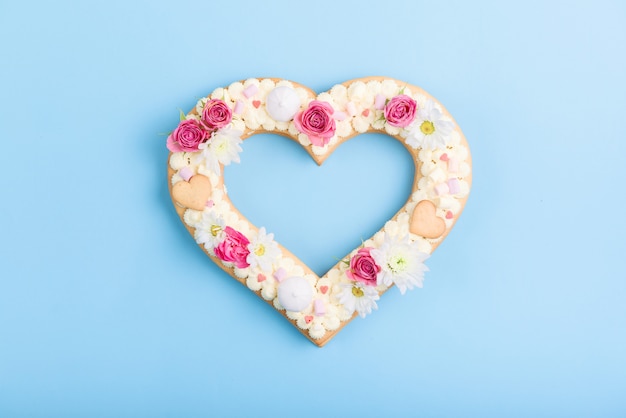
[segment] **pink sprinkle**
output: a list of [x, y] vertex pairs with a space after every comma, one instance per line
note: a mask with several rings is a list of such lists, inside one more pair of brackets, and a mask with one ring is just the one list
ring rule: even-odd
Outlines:
[[182, 168], [181, 168], [178, 174], [179, 174], [181, 178], [185, 181], [189, 181], [189, 180], [193, 175], [194, 174], [192, 170], [188, 167], [186, 166]]
[[370, 113], [370, 110], [368, 109], [364, 109], [366, 110], [363, 110], [361, 114], [363, 115], [361, 116], [368, 117]]
[[445, 153], [440, 156], [440, 160], [445, 162], [449, 160], [449, 158], [447, 154], [448, 153]]
[[449, 193], [449, 188], [448, 184], [444, 183], [441, 183], [436, 186], [435, 187], [435, 191], [438, 196], [440, 196]]
[[347, 114], [345, 112], [339, 111], [335, 111], [333, 114], [333, 118], [336, 120], [341, 121], [345, 120], [347, 118]]
[[320, 292], [321, 290], [322, 294], [326, 294], [326, 293], [328, 290], [328, 286], [320, 286]]
[[447, 211], [445, 216], [447, 220], [448, 219], [452, 219], [454, 216], [452, 212], [451, 211]]
[[259, 275], [258, 273], [257, 279], [259, 283], [260, 283], [266, 280], [266, 276], [260, 273]]
[[243, 110], [244, 106], [244, 105], [241, 101], [237, 101], [235, 104], [233, 111], [233, 113], [237, 114], [241, 114]]
[[357, 113], [356, 107], [354, 103], [352, 102], [348, 102], [346, 105], [346, 110], [348, 114], [348, 115], [353, 116]]
[[214, 205], [214, 201], [210, 199], [210, 201], [209, 199], [206, 203], [206, 207], [212, 208]]
[[243, 95], [247, 98], [249, 98], [253, 96], [258, 92], [258, 88], [256, 85], [252, 84], [245, 89], [244, 88]]
[[376, 95], [375, 100], [375, 108], [379, 110], [382, 110], [385, 106], [386, 99], [385, 96], [379, 93], [379, 94]]
[[456, 194], [460, 192], [460, 184], [458, 179], [456, 178], [450, 178], [448, 181], [449, 192], [452, 194]]
[[459, 170], [459, 161], [455, 158], [450, 158], [448, 162], [448, 171], [452, 173], [457, 173]]
[[316, 317], [317, 316], [323, 316], [325, 313], [325, 309], [323, 301], [320, 299], [316, 299], [314, 303], [314, 308]]
[[312, 315], [308, 315], [304, 317], [306, 324], [308, 324], [312, 322], [313, 321], [313, 317]]
[[284, 268], [280, 267], [275, 273], [274, 271], [273, 277], [279, 282], [280, 282], [286, 277], [287, 273]]

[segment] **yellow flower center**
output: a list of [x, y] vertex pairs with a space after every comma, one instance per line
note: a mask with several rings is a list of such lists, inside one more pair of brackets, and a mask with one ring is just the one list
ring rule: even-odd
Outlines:
[[265, 252], [265, 247], [263, 244], [259, 244], [257, 248], [255, 249], [254, 253], [258, 256], [263, 256]]
[[355, 286], [352, 287], [352, 292], [355, 297], [359, 297], [359, 298], [364, 296], [364, 294], [363, 290]]
[[221, 231], [221, 227], [218, 225], [212, 225], [210, 229], [211, 233], [214, 237]]
[[387, 265], [393, 274], [394, 272], [394, 274], [405, 270], [407, 266], [407, 260], [405, 259], [401, 256], [395, 256]]
[[430, 134], [434, 133], [435, 129], [434, 124], [430, 121], [425, 121], [421, 124], [420, 128], [421, 132], [426, 135], [430, 135]]

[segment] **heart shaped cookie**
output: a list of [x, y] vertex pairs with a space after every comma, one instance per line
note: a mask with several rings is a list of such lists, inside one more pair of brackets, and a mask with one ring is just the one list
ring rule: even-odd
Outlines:
[[[217, 89], [203, 99], [186, 115], [181, 113], [181, 122], [167, 138], [167, 146], [170, 151], [168, 173], [170, 191], [178, 214], [186, 227], [203, 250], [219, 267], [271, 305], [317, 346], [323, 346], [357, 315], [364, 317], [377, 308], [376, 300], [393, 285], [403, 294], [409, 289], [422, 286], [426, 259], [447, 236], [464, 207], [471, 186], [471, 160], [468, 145], [461, 131], [445, 108], [424, 90], [397, 80], [380, 77], [367, 77], [335, 85], [329, 91], [318, 94], [295, 82], [271, 78], [250, 79]], [[347, 255], [320, 278], [299, 259], [278, 243], [273, 234], [250, 223], [234, 206], [227, 195], [223, 179], [224, 166], [238, 161], [243, 140], [257, 133], [278, 133], [299, 143], [319, 165], [344, 141], [365, 132], [384, 133], [403, 144], [411, 155], [416, 167], [411, 194], [405, 204], [377, 233]]]

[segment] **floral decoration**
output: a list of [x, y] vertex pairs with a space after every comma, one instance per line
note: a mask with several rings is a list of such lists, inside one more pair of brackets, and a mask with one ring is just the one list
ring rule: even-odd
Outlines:
[[228, 225], [224, 230], [225, 237], [223, 241], [218, 244], [214, 249], [215, 255], [222, 261], [233, 263], [236, 268], [245, 268], [250, 265], [247, 260], [250, 251], [248, 248], [250, 241], [240, 232], [235, 230]]
[[230, 123], [232, 119], [232, 111], [224, 101], [219, 99], [213, 99], [206, 102], [202, 114], [202, 121], [209, 131], [213, 131], [224, 127]]
[[168, 136], [166, 145], [169, 150], [173, 152], [194, 152], [198, 150], [200, 145], [206, 141], [209, 137], [209, 133], [204, 129], [198, 120], [194, 119], [190, 119], [186, 120], [183, 120], [175, 130]]
[[239, 153], [243, 150], [240, 146], [242, 131], [231, 126], [232, 118], [232, 110], [222, 99], [213, 99], [206, 101], [202, 101], [201, 119], [194, 115], [185, 116], [181, 112], [181, 120], [177, 128], [167, 138], [166, 147], [173, 152], [201, 152], [197, 155], [196, 162], [203, 162], [206, 167], [217, 175], [220, 175], [220, 164], [225, 166], [233, 162], [240, 162]]
[[447, 144], [450, 135], [454, 128], [454, 124], [450, 121], [445, 119], [442, 113], [436, 106], [432, 100], [428, 100], [425, 105], [418, 110], [415, 122], [410, 130], [406, 139], [407, 144], [415, 148], [421, 147], [427, 149], [445, 148]]
[[203, 244], [207, 250], [211, 251], [220, 243], [224, 240], [224, 233], [225, 223], [224, 219], [213, 210], [204, 210], [202, 213], [200, 222], [194, 225], [195, 228], [194, 233], [194, 238], [198, 244]]
[[226, 166], [233, 162], [240, 163], [239, 153], [243, 151], [240, 145], [242, 143], [241, 136], [243, 132], [231, 127], [228, 127], [218, 130], [214, 133], [210, 142], [205, 142], [198, 147], [201, 152], [197, 161], [204, 161], [205, 166], [216, 175], [220, 175], [220, 165]]
[[248, 246], [249, 253], [246, 260], [252, 269], [257, 267], [263, 271], [271, 272], [273, 265], [275, 265], [281, 254], [278, 244], [274, 239], [273, 233], [267, 233], [264, 227], [261, 227], [255, 237], [253, 238]]
[[341, 292], [338, 295], [338, 299], [351, 316], [356, 311], [363, 319], [365, 316], [378, 308], [376, 302], [380, 297], [378, 292], [375, 288], [366, 285], [360, 282], [340, 283]]
[[303, 111], [297, 113], [294, 118], [294, 124], [299, 131], [307, 135], [312, 144], [318, 146], [325, 146], [335, 134], [336, 124], [332, 116], [334, 112], [333, 107], [327, 102], [314, 100], [309, 103], [308, 108]]
[[381, 272], [381, 268], [370, 254], [372, 248], [368, 247], [364, 247], [359, 249], [355, 255], [350, 259], [349, 268], [346, 272], [346, 276], [351, 280], [358, 281], [369, 286], [377, 286], [377, 275]]
[[384, 107], [384, 116], [387, 121], [387, 123], [393, 126], [403, 128], [411, 124], [415, 118], [416, 115], [417, 103], [414, 99], [404, 94], [400, 94], [391, 98]]
[[383, 244], [378, 248], [372, 249], [371, 254], [377, 264], [381, 266], [381, 271], [378, 276], [378, 284], [386, 286], [396, 285], [402, 294], [405, 294], [406, 290], [422, 286], [424, 272], [429, 269], [423, 263], [430, 256], [420, 251], [416, 242], [411, 242], [408, 236], [401, 237], [385, 234], [385, 238]]

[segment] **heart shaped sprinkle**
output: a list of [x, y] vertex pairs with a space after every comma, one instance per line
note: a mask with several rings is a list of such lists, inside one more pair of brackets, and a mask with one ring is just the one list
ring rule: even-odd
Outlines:
[[[377, 300], [394, 285], [403, 294], [408, 290], [422, 286], [426, 267], [424, 262], [450, 231], [465, 205], [471, 183], [471, 161], [467, 142], [451, 116], [440, 103], [422, 89], [402, 81], [379, 77], [367, 77], [336, 85], [327, 92], [318, 94], [295, 82], [277, 79], [250, 79], [218, 89], [199, 101], [168, 137], [166, 142], [170, 152], [168, 174], [170, 190], [178, 215], [203, 251], [226, 272], [272, 306], [313, 343], [322, 347], [356, 316], [365, 317], [378, 308]], [[413, 159], [415, 166], [412, 191], [406, 203], [379, 231], [348, 254], [320, 278], [303, 262], [278, 243], [273, 234], [250, 223], [234, 206], [228, 197], [223, 177], [224, 167], [239, 160], [243, 140], [257, 133], [277, 133], [295, 140], [320, 165], [346, 140], [366, 132], [383, 133], [403, 144]], [[243, 106], [247, 100], [252, 100], [252, 107]]]

